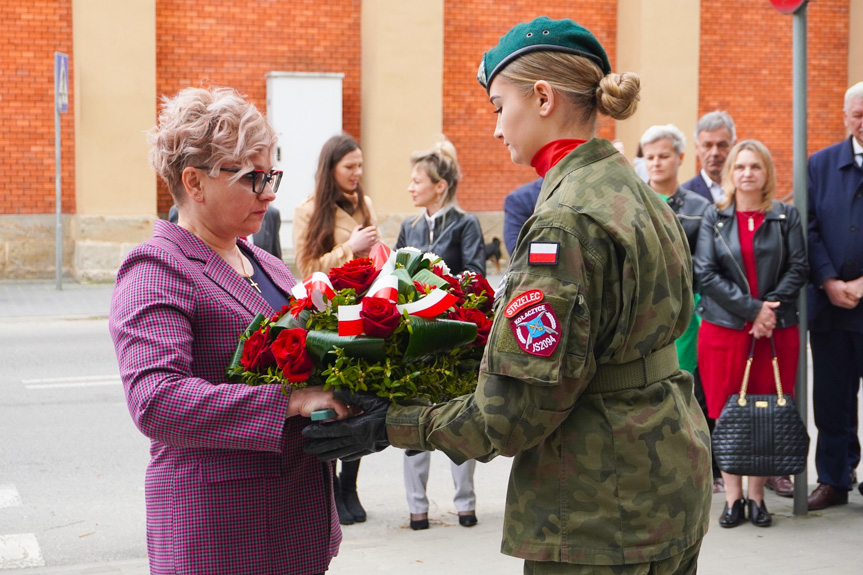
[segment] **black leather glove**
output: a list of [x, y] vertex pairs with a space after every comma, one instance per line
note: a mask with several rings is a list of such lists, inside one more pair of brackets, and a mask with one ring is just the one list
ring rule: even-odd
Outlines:
[[369, 393], [354, 393], [340, 389], [334, 392], [334, 397], [347, 405], [362, 408], [363, 414], [340, 421], [307, 425], [301, 433], [307, 440], [303, 448], [306, 453], [316, 455], [320, 461], [329, 461], [340, 459], [347, 461], [356, 460], [363, 456], [381, 451], [390, 445], [387, 437], [386, 426], [386, 414], [391, 402], [388, 400]]

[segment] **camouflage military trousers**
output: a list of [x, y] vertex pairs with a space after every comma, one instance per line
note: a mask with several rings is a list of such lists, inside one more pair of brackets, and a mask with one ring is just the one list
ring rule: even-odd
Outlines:
[[697, 562], [702, 540], [681, 552], [665, 559], [652, 562], [627, 565], [590, 565], [526, 560], [524, 566], [524, 575], [569, 575], [573, 574], [592, 575], [695, 575], [697, 566]]

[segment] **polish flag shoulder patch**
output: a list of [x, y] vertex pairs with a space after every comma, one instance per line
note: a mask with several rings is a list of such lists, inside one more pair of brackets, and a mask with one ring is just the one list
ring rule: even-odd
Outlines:
[[553, 266], [558, 264], [559, 250], [560, 244], [556, 242], [531, 242], [529, 248], [529, 255], [528, 264], [539, 266], [544, 265]]

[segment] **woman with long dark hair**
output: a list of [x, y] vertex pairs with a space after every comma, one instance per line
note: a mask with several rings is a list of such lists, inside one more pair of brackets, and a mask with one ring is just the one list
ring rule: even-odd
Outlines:
[[333, 267], [337, 267], [355, 258], [367, 256], [371, 247], [377, 240], [376, 217], [371, 201], [364, 193], [361, 183], [363, 160], [362, 151], [354, 138], [344, 133], [329, 139], [322, 148], [316, 174], [314, 195], [295, 209], [294, 217], [293, 238], [295, 249], [297, 270], [304, 277], [315, 271], [327, 272]]

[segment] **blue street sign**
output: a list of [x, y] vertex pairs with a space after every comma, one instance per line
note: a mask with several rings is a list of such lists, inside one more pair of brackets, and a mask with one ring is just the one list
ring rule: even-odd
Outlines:
[[57, 112], [64, 113], [68, 113], [69, 92], [68, 69], [69, 58], [67, 54], [55, 52], [55, 64], [54, 68], [55, 88], [55, 107]]

